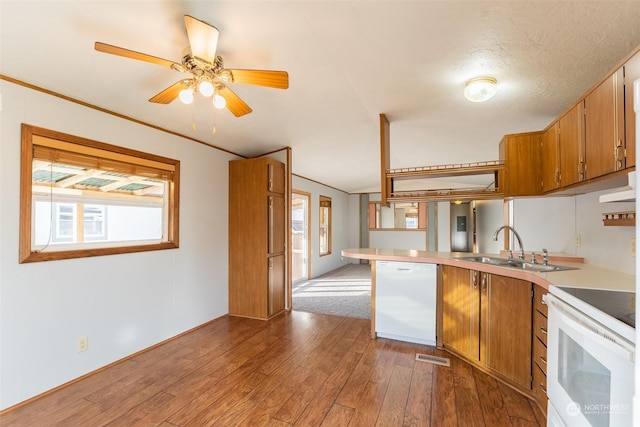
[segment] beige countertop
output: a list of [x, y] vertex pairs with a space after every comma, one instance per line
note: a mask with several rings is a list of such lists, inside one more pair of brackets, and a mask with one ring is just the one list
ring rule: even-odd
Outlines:
[[579, 269], [542, 273], [518, 270], [513, 268], [484, 264], [460, 259], [464, 257], [477, 256], [486, 256], [497, 257], [497, 254], [478, 254], [455, 252], [434, 252], [413, 250], [366, 248], [354, 248], [341, 251], [343, 257], [376, 261], [376, 260], [411, 262], [420, 262], [456, 266], [526, 280], [537, 284], [546, 289], [551, 285], [631, 291], [635, 291], [635, 275], [620, 272], [584, 263], [575, 262], [557, 261], [550, 257], [550, 264], [575, 267]]

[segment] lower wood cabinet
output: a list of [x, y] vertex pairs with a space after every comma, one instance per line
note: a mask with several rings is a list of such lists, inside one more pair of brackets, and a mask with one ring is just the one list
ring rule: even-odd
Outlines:
[[532, 283], [523, 280], [451, 266], [443, 266], [443, 303], [442, 307], [443, 343], [444, 347], [486, 368], [513, 385], [530, 392], [532, 379]]
[[541, 297], [548, 292], [536, 284], [534, 286], [533, 340], [533, 377], [532, 392], [539, 407], [546, 415], [547, 405], [547, 398], [546, 389], [547, 382], [546, 378], [547, 366], [547, 307]]

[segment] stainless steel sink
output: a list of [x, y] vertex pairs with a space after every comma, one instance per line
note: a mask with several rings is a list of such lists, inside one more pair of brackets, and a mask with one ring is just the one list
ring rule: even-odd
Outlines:
[[549, 272], [578, 269], [576, 267], [562, 266], [549, 264], [548, 265], [528, 262], [520, 259], [510, 259], [497, 257], [477, 256], [471, 257], [462, 257], [457, 259], [468, 261], [516, 269], [518, 269], [536, 272]]

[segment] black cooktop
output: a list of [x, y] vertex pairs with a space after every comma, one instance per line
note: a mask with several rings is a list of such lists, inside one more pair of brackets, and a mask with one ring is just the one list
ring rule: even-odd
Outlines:
[[613, 317], [634, 328], [635, 328], [635, 292], [627, 291], [619, 291], [600, 289], [574, 288], [571, 287], [557, 286], [563, 291], [587, 303], [605, 313]]

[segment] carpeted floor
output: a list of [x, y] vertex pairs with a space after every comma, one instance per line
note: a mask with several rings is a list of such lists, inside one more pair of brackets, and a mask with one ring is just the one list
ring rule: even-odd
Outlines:
[[369, 264], [348, 264], [314, 279], [293, 285], [292, 293], [293, 301], [293, 310], [358, 318], [369, 319], [371, 307], [370, 303], [371, 295], [371, 272]]

